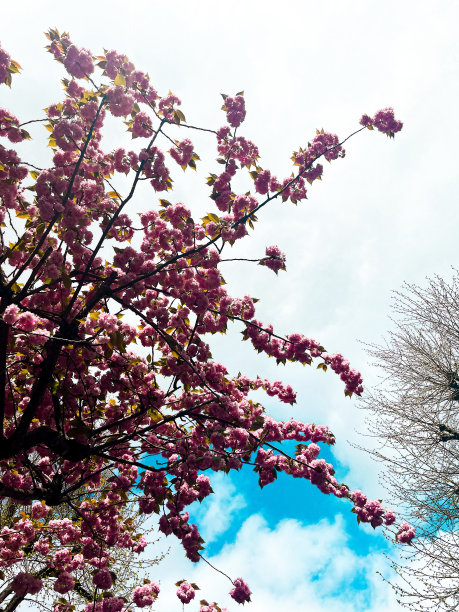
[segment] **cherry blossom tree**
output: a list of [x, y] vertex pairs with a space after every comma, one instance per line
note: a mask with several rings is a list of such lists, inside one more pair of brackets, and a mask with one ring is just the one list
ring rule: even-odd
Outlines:
[[[277, 199], [296, 203], [305, 199], [308, 185], [323, 176], [322, 160], [333, 161], [344, 156], [343, 139], [322, 130], [293, 155], [294, 174], [281, 180], [261, 165], [257, 146], [238, 132], [246, 114], [243, 92], [223, 98], [227, 124], [216, 130], [187, 123], [176, 94], [159, 95], [146, 73], [136, 69], [126, 56], [112, 50], [97, 57], [73, 44], [68, 34], [50, 29], [48, 50], [66, 71], [63, 100], [48, 106], [43, 117], [23, 123], [9, 110], [0, 109], [0, 135], [14, 144], [29, 139], [26, 123], [48, 130], [52, 164], [44, 168], [22, 161], [16, 149], [0, 145], [0, 219], [2, 226], [0, 249], [0, 366], [1, 386], [0, 496], [18, 506], [13, 519], [0, 530], [0, 563], [12, 576], [3, 610], [13, 610], [25, 596], [39, 601], [46, 580], [57, 594], [53, 612], [67, 612], [76, 608], [71, 595], [78, 587], [78, 571], [92, 571], [93, 601], [78, 607], [86, 612], [114, 612], [152, 605], [160, 592], [156, 582], [137, 584], [129, 596], [118, 596], [113, 589], [116, 556], [120, 548], [138, 555], [148, 544], [136, 521], [129, 520], [132, 504], [143, 514], [156, 516], [160, 532], [179, 538], [190, 561], [200, 562], [204, 543], [186, 508], [212, 494], [209, 473], [252, 467], [262, 488], [281, 472], [307, 480], [324, 492], [349, 501], [359, 521], [390, 527], [395, 521], [395, 513], [336, 480], [332, 465], [320, 457], [321, 444], [332, 445], [336, 440], [327, 425], [272, 419], [251, 392], [260, 390], [284, 403], [295, 404], [295, 390], [279, 381], [229, 374], [224, 365], [212, 360], [211, 336], [237, 326], [254, 348], [281, 363], [296, 362], [338, 374], [347, 396], [363, 393], [361, 376], [340, 353], [329, 354], [320, 343], [298, 332], [283, 337], [255, 317], [255, 299], [230, 295], [218, 268], [227, 250], [252, 232], [263, 208]], [[210, 211], [202, 219], [194, 219], [187, 204], [161, 197], [173, 188], [173, 168], [196, 171], [200, 160], [190, 137], [198, 130], [216, 142], [219, 171], [207, 177]], [[355, 133], [374, 128], [392, 137], [403, 127], [389, 108], [364, 117]], [[132, 148], [103, 151], [103, 125], [118, 119], [135, 141]], [[277, 273], [285, 269], [285, 255], [273, 244], [255, 262]], [[135, 222], [135, 198], [143, 181], [151, 188], [152, 207]], [[9, 85], [21, 66], [0, 50], [0, 82]], [[233, 578], [230, 594], [238, 604], [250, 601], [250, 589], [242, 577]], [[184, 604], [194, 600], [196, 586], [181, 580], [176, 594]], [[395, 532], [399, 543], [412, 541], [414, 529], [403, 521]], [[47, 569], [47, 576], [26, 569], [26, 560], [30, 554]], [[280, 446], [285, 439], [298, 441], [295, 456], [289, 456]], [[201, 612], [214, 612], [220, 608], [201, 599]], [[241, 193], [233, 186], [245, 176], [249, 186]], [[65, 507], [68, 515], [56, 519], [56, 509]]]
[[[133, 588], [147, 575], [155, 572], [153, 568], [163, 557], [140, 555], [131, 549], [119, 547], [111, 551], [110, 578], [112, 585], [111, 589], [117, 597], [129, 597]], [[20, 563], [20, 570], [24, 573], [30, 574], [42, 581], [42, 588], [40, 592], [40, 601], [49, 602], [56, 598], [54, 586], [59, 575], [55, 568], [49, 566], [43, 556], [44, 549], [49, 548], [49, 543], [45, 543], [44, 548], [30, 546]], [[97, 585], [94, 580], [94, 568], [88, 564], [79, 564], [73, 573], [75, 586], [67, 595], [72, 605], [83, 607], [97, 598]], [[1, 567], [0, 602], [8, 601], [8, 609], [13, 609], [25, 600], [28, 594], [13, 593], [14, 579], [19, 571], [18, 563]], [[24, 506], [15, 502], [9, 498], [4, 498], [0, 503], [0, 525], [12, 529], [24, 516]], [[137, 511], [136, 504], [127, 504], [123, 509], [123, 520], [128, 521], [137, 530], [141, 529], [144, 536], [149, 537], [153, 543], [152, 529], [145, 524], [149, 516]], [[74, 517], [72, 510], [65, 503], [52, 508], [47, 520], [60, 520]], [[56, 558], [68, 557], [66, 550], [62, 547]], [[78, 549], [73, 547], [74, 558], [78, 558]]]

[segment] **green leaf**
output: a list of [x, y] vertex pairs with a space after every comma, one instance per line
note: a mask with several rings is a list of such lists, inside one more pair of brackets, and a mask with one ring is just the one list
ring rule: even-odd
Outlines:
[[184, 113], [179, 109], [178, 109], [175, 111], [180, 120], [181, 121], [186, 122], [186, 119]]
[[63, 285], [67, 290], [71, 290], [72, 284], [70, 276], [64, 271], [63, 271], [61, 275]]
[[124, 76], [120, 73], [118, 73], [114, 81], [114, 84], [119, 86], [126, 87], [126, 80]]

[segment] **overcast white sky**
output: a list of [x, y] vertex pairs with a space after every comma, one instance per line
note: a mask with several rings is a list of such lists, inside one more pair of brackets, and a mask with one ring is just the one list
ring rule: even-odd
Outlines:
[[[330, 352], [342, 352], [370, 383], [376, 379], [360, 341], [379, 341], [389, 325], [390, 293], [405, 281], [420, 283], [434, 272], [448, 278], [451, 265], [457, 265], [459, 128], [457, 118], [459, 45], [457, 41], [458, 3], [452, 0], [428, 1], [301, 0], [271, 1], [138, 1], [130, 5], [119, 0], [71, 3], [42, 0], [38, 2], [18, 1], [2, 14], [1, 43], [24, 68], [10, 91], [0, 90], [1, 104], [24, 120], [39, 117], [41, 110], [60, 95], [61, 67], [45, 52], [43, 32], [52, 26], [70, 32], [73, 41], [97, 54], [104, 48], [124, 52], [139, 68], [148, 71], [160, 94], [170, 89], [182, 99], [182, 109], [190, 123], [215, 128], [224, 124], [220, 94], [245, 90], [248, 118], [240, 131], [259, 145], [262, 165], [281, 177], [291, 173], [290, 154], [322, 127], [343, 137], [357, 128], [360, 116], [391, 105], [405, 126], [392, 142], [380, 133], [364, 131], [346, 145], [347, 157], [326, 166], [323, 181], [310, 188], [308, 201], [296, 206], [277, 203], [263, 211], [253, 240], [244, 241], [237, 253], [263, 255], [265, 245], [278, 244], [287, 254], [287, 273], [276, 278], [267, 268], [229, 265], [222, 271], [234, 294], [250, 294], [260, 298], [258, 316], [284, 333], [299, 331], [319, 339]], [[288, 508], [275, 524], [268, 524], [262, 513], [243, 514], [250, 492], [233, 490], [219, 480], [216, 507], [203, 517], [210, 540], [226, 530], [215, 517], [240, 514], [240, 528], [214, 559], [226, 571], [252, 579], [252, 612], [280, 610], [287, 612], [364, 609], [374, 611], [397, 609], [388, 587], [373, 572], [385, 563], [376, 552], [357, 553], [341, 516], [330, 515], [324, 504], [324, 520], [317, 525], [291, 518]], [[234, 337], [221, 340], [213, 353], [236, 372], [240, 369], [289, 381], [298, 391], [297, 407], [271, 407], [275, 416], [329, 423], [339, 442], [334, 450], [351, 485], [381, 496], [376, 468], [345, 442], [358, 440], [354, 430], [362, 427], [362, 415], [332, 375], [290, 366], [278, 372], [274, 364], [253, 354], [245, 343], [241, 346], [235, 329]], [[171, 588], [176, 579], [198, 577], [204, 597], [222, 602], [230, 587], [205, 568], [190, 569], [181, 562], [180, 551], [173, 553], [159, 570], [164, 592], [155, 610], [181, 610]], [[178, 185], [177, 199], [181, 199], [195, 212], [213, 210], [200, 181], [211, 168], [214, 142], [199, 138], [195, 145], [204, 162], [192, 187]], [[366, 589], [348, 590], [354, 574], [365, 574]], [[39, 146], [31, 145], [26, 160], [39, 159]], [[324, 572], [317, 578], [310, 567], [324, 567]]]

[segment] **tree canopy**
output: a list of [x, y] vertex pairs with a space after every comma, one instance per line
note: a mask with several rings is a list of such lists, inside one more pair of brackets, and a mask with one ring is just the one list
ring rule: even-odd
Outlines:
[[[274, 420], [251, 392], [260, 390], [284, 403], [295, 403], [295, 390], [279, 381], [231, 374], [211, 357], [211, 336], [238, 326], [244, 339], [279, 363], [297, 362], [339, 375], [347, 396], [362, 394], [362, 377], [340, 353], [329, 353], [319, 342], [295, 331], [284, 337], [255, 317], [255, 298], [230, 296], [219, 268], [228, 249], [253, 231], [263, 208], [275, 199], [297, 203], [305, 199], [308, 185], [323, 176], [322, 160], [335, 161], [344, 155], [344, 141], [322, 129], [292, 155], [294, 173], [280, 180], [262, 166], [257, 146], [238, 132], [246, 114], [243, 92], [222, 98], [227, 123], [218, 130], [188, 124], [176, 94], [159, 95], [146, 73], [136, 69], [126, 56], [113, 50], [96, 57], [72, 43], [68, 34], [49, 29], [47, 49], [66, 71], [63, 100], [48, 106], [43, 117], [22, 122], [9, 110], [0, 109], [0, 135], [14, 144], [31, 138], [24, 126], [48, 130], [52, 162], [46, 169], [22, 160], [17, 150], [0, 145], [0, 265], [0, 359], [1, 393], [0, 498], [19, 507], [0, 531], [0, 566], [5, 568], [4, 610], [14, 610], [26, 596], [39, 600], [46, 581], [56, 593], [54, 611], [114, 612], [153, 604], [159, 593], [158, 584], [148, 579], [134, 587], [129, 596], [115, 593], [116, 561], [120, 548], [138, 555], [148, 546], [138, 521], [132, 519], [132, 505], [145, 515], [156, 515], [160, 531], [179, 538], [190, 561], [200, 561], [204, 543], [186, 508], [213, 493], [208, 473], [252, 467], [262, 488], [281, 472], [308, 480], [323, 492], [350, 501], [358, 521], [389, 527], [397, 519], [392, 511], [338, 481], [332, 465], [320, 457], [321, 444], [334, 445], [335, 437], [326, 425]], [[207, 176], [211, 212], [195, 220], [188, 205], [161, 197], [173, 189], [173, 167], [194, 173], [200, 160], [189, 137], [197, 129], [216, 141], [218, 171]], [[120, 121], [135, 141], [132, 149], [104, 150], [102, 134], [110, 116]], [[391, 137], [403, 127], [389, 107], [371, 117], [364, 115], [356, 132], [375, 128]], [[273, 244], [253, 262], [277, 273], [286, 269], [285, 255]], [[21, 66], [0, 49], [0, 82], [10, 86]], [[150, 185], [152, 208], [135, 220], [135, 199], [142, 181]], [[230, 593], [237, 603], [250, 602], [250, 588], [242, 578], [234, 578]], [[79, 571], [92, 571], [93, 592], [83, 605], [73, 597], [83, 592]], [[412, 542], [415, 529], [403, 521], [394, 532], [399, 543]], [[196, 586], [181, 581], [176, 595], [186, 604], [194, 598]], [[31, 553], [47, 568], [45, 574], [26, 569]], [[279, 444], [286, 439], [298, 442], [295, 455], [290, 457]], [[201, 600], [201, 612], [219, 611], [218, 605]], [[233, 186], [245, 176], [249, 186], [242, 193]], [[66, 515], [56, 518], [56, 508], [66, 509]]]

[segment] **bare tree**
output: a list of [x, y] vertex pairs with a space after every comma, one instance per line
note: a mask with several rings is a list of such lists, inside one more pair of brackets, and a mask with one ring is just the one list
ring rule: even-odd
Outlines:
[[369, 412], [367, 421], [370, 433], [379, 441], [377, 449], [369, 452], [377, 459], [385, 463], [383, 481], [395, 501], [410, 515], [417, 530], [417, 536], [408, 552], [403, 552], [403, 562], [395, 567], [400, 577], [395, 587], [400, 596], [401, 603], [415, 610], [459, 610], [459, 286], [459, 272], [455, 271], [450, 283], [437, 276], [429, 280], [426, 288], [406, 284], [401, 292], [394, 292], [393, 307], [395, 330], [389, 333], [383, 346], [370, 346], [369, 351], [380, 371], [381, 381], [377, 388], [368, 393], [359, 405]]

